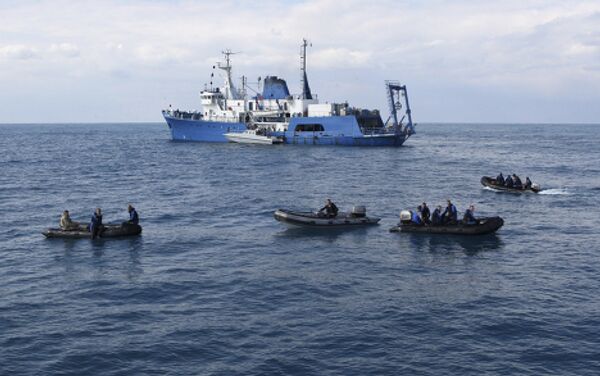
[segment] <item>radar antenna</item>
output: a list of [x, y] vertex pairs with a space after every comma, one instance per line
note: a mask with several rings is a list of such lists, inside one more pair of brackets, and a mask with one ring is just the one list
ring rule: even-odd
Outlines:
[[302, 82], [302, 99], [313, 99], [311, 91], [308, 82], [306, 70], [306, 50], [308, 45], [312, 47], [312, 43], [310, 43], [305, 39], [303, 39], [301, 55], [301, 60]]

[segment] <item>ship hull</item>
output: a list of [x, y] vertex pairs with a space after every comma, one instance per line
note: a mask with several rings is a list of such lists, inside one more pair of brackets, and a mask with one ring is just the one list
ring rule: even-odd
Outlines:
[[241, 132], [247, 129], [243, 123], [227, 122], [220, 122], [200, 120], [184, 119], [164, 115], [165, 120], [170, 129], [172, 140], [177, 141], [204, 142], [208, 142], [225, 143], [229, 142], [224, 133], [233, 132]]
[[[361, 134], [352, 117], [331, 117], [326, 119], [320, 118], [303, 118], [300, 122], [309, 122], [319, 120], [325, 125], [325, 132], [296, 132], [292, 131], [282, 132], [272, 132], [269, 136], [281, 138], [285, 144], [300, 145], [360, 146], [380, 146], [395, 147], [400, 146], [406, 141], [407, 135], [390, 133], [382, 134]], [[224, 134], [235, 132], [239, 133], [247, 130], [246, 124], [236, 122], [221, 122], [198, 119], [186, 119], [163, 114], [171, 133], [172, 140], [177, 141], [225, 143], [230, 142]], [[293, 126], [300, 121], [293, 121]]]

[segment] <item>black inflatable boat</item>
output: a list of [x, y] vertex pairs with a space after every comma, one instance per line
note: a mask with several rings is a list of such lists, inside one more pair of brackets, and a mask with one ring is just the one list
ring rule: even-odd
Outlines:
[[[136, 236], [142, 233], [142, 227], [138, 225], [132, 224], [110, 225], [104, 225], [104, 229], [99, 236], [101, 238], [110, 238], [132, 236]], [[50, 228], [43, 232], [42, 234], [48, 238], [67, 238], [72, 239], [91, 238], [91, 233], [84, 227], [80, 227], [79, 229], [71, 230], [63, 230], [59, 228]]]
[[274, 212], [274, 218], [278, 221], [291, 228], [300, 227], [317, 227], [321, 228], [340, 227], [355, 227], [375, 225], [380, 221], [380, 218], [374, 217], [367, 217], [365, 207], [354, 207], [351, 213], [344, 213], [340, 212], [337, 216], [332, 218], [313, 212], [302, 212], [280, 209]]
[[503, 226], [504, 222], [501, 217], [489, 217], [485, 218], [479, 218], [477, 224], [465, 224], [460, 221], [456, 224], [452, 225], [418, 225], [408, 221], [403, 221], [398, 225], [390, 229], [390, 232], [402, 232], [419, 233], [442, 234], [467, 235], [480, 235], [493, 233]]
[[487, 187], [491, 188], [495, 190], [502, 191], [517, 193], [537, 193], [541, 191], [541, 187], [537, 184], [532, 184], [531, 188], [524, 189], [510, 188], [503, 185], [496, 184], [495, 178], [489, 177], [484, 175], [481, 179], [481, 184]]

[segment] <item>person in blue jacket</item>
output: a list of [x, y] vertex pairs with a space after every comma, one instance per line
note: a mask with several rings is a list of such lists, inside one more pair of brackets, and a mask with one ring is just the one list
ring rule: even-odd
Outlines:
[[505, 180], [505, 186], [508, 188], [513, 188], [513, 180], [511, 176], [512, 175], [508, 175]]
[[504, 185], [505, 180], [503, 174], [501, 173], [496, 177], [495, 182], [498, 185]]
[[457, 222], [457, 211], [456, 206], [452, 204], [450, 200], [447, 201], [447, 206], [442, 216], [444, 225], [445, 224], [456, 224]]
[[464, 215], [463, 218], [463, 223], [469, 225], [473, 225], [478, 223], [476, 218], [475, 218], [473, 213], [474, 213], [475, 210], [474, 205], [470, 205], [468, 209], [466, 210]]
[[129, 204], [127, 209], [129, 213], [130, 219], [125, 223], [131, 224], [138, 225], [139, 221], [139, 217], [137, 212], [134, 207], [130, 204]]
[[91, 238], [94, 239], [100, 235], [103, 228], [102, 221], [102, 215], [101, 208], [96, 208], [96, 209], [91, 219], [90, 225], [89, 226], [89, 230], [91, 234]]
[[411, 211], [411, 220], [414, 224], [419, 225], [423, 224], [422, 223], [421, 219], [416, 211]]
[[432, 225], [438, 225], [442, 224], [442, 207], [439, 205], [438, 205], [432, 214]]

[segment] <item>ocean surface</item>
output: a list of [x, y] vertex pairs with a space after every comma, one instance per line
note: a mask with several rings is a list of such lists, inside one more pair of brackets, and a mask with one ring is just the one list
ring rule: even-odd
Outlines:
[[[0, 375], [599, 375], [600, 368], [600, 125], [419, 124], [416, 135], [400, 148], [261, 146], [172, 142], [165, 124], [0, 125]], [[397, 223], [399, 211], [426, 201], [431, 208], [452, 198], [461, 213], [473, 202], [478, 216], [501, 215], [506, 223], [495, 235], [471, 238], [389, 233], [389, 228]], [[343, 210], [362, 203], [370, 214], [383, 217], [379, 227], [334, 232], [288, 231], [271, 216], [276, 208], [318, 209], [329, 196]], [[57, 226], [61, 211], [69, 209], [74, 220], [88, 222], [95, 207], [103, 208], [105, 223], [127, 220], [127, 203], [132, 203], [140, 213], [143, 235], [136, 238], [97, 240], [44, 239], [42, 230]], [[545, 190], [540, 194], [513, 195], [482, 188], [479, 177], [501, 172], [529, 176]]]

